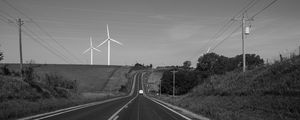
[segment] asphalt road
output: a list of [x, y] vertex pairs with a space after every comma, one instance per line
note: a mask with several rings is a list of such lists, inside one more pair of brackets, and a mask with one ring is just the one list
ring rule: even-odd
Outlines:
[[132, 95], [124, 98], [112, 101], [97, 105], [84, 108], [61, 114], [55, 115], [51, 115], [40, 117], [34, 119], [53, 120], [184, 120], [186, 119], [155, 102], [151, 100], [147, 97], [143, 95], [138, 95], [138, 90], [142, 89], [141, 78], [142, 80], [142, 73], [138, 73], [135, 77], [136, 81], [135, 83], [135, 87]]

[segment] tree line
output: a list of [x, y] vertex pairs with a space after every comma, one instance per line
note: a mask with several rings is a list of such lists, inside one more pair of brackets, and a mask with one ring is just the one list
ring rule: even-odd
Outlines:
[[[209, 77], [213, 75], [219, 74], [223, 74], [227, 72], [242, 68], [242, 63], [243, 57], [242, 55], [238, 55], [234, 57], [228, 57], [216, 54], [217, 53], [208, 53], [201, 56], [199, 57], [198, 62], [195, 69], [191, 67], [191, 61], [184, 61], [182, 66], [178, 66], [174, 67], [171, 69], [164, 71], [163, 75], [161, 79], [162, 81], [161, 92], [165, 94], [172, 94], [173, 92], [173, 75], [172, 71], [175, 70], [177, 71], [175, 75], [175, 94], [177, 95], [181, 95], [186, 93], [192, 89], [194, 87], [199, 84], [203, 83], [204, 80]], [[246, 54], [246, 62], [247, 68], [248, 70], [260, 66], [264, 64], [264, 60], [258, 55], [254, 54]]]

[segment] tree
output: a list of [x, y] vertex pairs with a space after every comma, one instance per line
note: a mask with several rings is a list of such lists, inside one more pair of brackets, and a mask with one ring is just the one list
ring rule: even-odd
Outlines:
[[[248, 69], [251, 69], [257, 66], [263, 65], [264, 64], [264, 60], [262, 58], [261, 59], [259, 55], [253, 54], [247, 54], [245, 55], [246, 57], [246, 65]], [[241, 66], [243, 58], [242, 54], [240, 55], [238, 55], [232, 58], [233, 63], [231, 63], [235, 65], [234, 66], [242, 67]]]
[[221, 56], [215, 53], [208, 53], [204, 55], [198, 59], [197, 67], [196, 70], [205, 72], [209, 74], [209, 75], [212, 74], [221, 74], [225, 72], [226, 72], [227, 68], [227, 64], [229, 63], [229, 58], [225, 57], [226, 56]]
[[0, 52], [0, 61], [3, 60], [3, 52]]
[[188, 69], [189, 69], [191, 65], [191, 61], [185, 61], [183, 64], [183, 68]]
[[[178, 95], [186, 94], [189, 91], [195, 86], [198, 84], [197, 78], [197, 74], [194, 73], [194, 71], [183, 70], [179, 70], [178, 68], [178, 72], [175, 75], [175, 94]], [[165, 71], [161, 79], [162, 81], [161, 92], [164, 93], [172, 95], [173, 91], [173, 73], [170, 71]]]

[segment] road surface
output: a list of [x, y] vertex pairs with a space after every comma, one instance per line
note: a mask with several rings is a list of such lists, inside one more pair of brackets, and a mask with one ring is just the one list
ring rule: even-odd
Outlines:
[[64, 112], [56, 114], [52, 114], [36, 117], [30, 119], [42, 120], [40, 119], [47, 120], [187, 120], [178, 114], [173, 112], [167, 108], [155, 102], [149, 98], [143, 95], [138, 95], [138, 90], [142, 89], [142, 82], [141, 84], [143, 73], [137, 73], [134, 78], [136, 82], [135, 82], [134, 88], [132, 88], [132, 95], [119, 99], [92, 106], [68, 112]]

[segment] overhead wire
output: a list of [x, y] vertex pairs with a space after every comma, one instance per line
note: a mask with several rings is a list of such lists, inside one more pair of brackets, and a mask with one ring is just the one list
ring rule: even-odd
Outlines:
[[[256, 4], [258, 3], [258, 0], [253, 0], [250, 2], [243, 8], [229, 19], [225, 25], [219, 29], [219, 31], [211, 38], [214, 38], [210, 40], [215, 40], [225, 33], [231, 26], [233, 23], [232, 19], [236, 17], [237, 17], [241, 16], [243, 12], [247, 11], [251, 8]], [[227, 26], [228, 24], [228, 28]]]
[[27, 15], [12, 4], [9, 2], [5, 0], [1, 0], [3, 1], [9, 6], [18, 12], [23, 15], [28, 19], [30, 19], [31, 22], [38, 27], [39, 30], [40, 28], [41, 32], [42, 32], [46, 35], [59, 46], [70, 55], [76, 60], [78, 61], [76, 62], [80, 62], [79, 63], [83, 61], [77, 57], [65, 47], [60, 43], [48, 32], [40, 26], [37, 22]]
[[279, 0], [274, 0], [271, 2], [262, 9], [255, 14], [251, 17], [252, 19], [257, 16], [257, 15], [261, 13], [268, 8], [278, 1]]
[[[256, 13], [251, 17], [250, 18], [250, 19], [254, 19], [254, 17], [255, 17], [259, 14], [261, 13], [272, 5], [279, 0], [274, 0], [268, 4], [262, 9]], [[230, 37], [234, 32], [227, 37], [220, 41], [212, 50], [212, 51], [226, 40], [230, 38]], [[237, 31], [239, 27], [235, 30], [236, 31]]]
[[[36, 42], [47, 50], [54, 55], [61, 59], [65, 62], [68, 63], [72, 63], [68, 61], [70, 60], [67, 60], [67, 56], [66, 58], [63, 54], [59, 54], [56, 53], [57, 51], [56, 52], [52, 51], [56, 49], [50, 48], [49, 47], [50, 45], [46, 42], [40, 42], [44, 40], [42, 39], [38, 36], [35, 35], [35, 33], [25, 26], [22, 26], [27, 30], [27, 31], [24, 30], [21, 31], [27, 36], [31, 38], [32, 38], [32, 40]], [[4, 19], [10, 19], [6, 16], [0, 15], [5, 18], [3, 19], [0, 19], [0, 21], [4, 21], [3, 22], [8, 24], [10, 26], [17, 27], [17, 25], [15, 24], [12, 23], [14, 22], [10, 22], [5, 20]], [[38, 38], [33, 37], [33, 36], [34, 35]], [[44, 43], [48, 44], [46, 45], [42, 44]], [[26, 32], [28, 31], [29, 31], [30, 32]], [[32, 33], [33, 35], [31, 35]], [[59, 53], [59, 51], [57, 52]]]
[[[237, 18], [235, 17], [239, 17], [244, 13], [250, 9], [260, 1], [258, 0], [253, 0], [251, 1], [243, 8], [232, 17], [231, 18], [228, 22], [229, 24], [230, 22], [232, 26], [233, 25], [234, 21], [231, 19]], [[224, 29], [224, 31], [219, 35], [214, 39], [216, 40], [224, 34], [229, 28], [229, 27], [231, 27], [230, 25], [228, 28]]]
[[[66, 60], [70, 61], [71, 60], [67, 58], [69, 57], [67, 57], [62, 53], [58, 50], [53, 48], [54, 47], [50, 47], [52, 46], [46, 41], [40, 37], [25, 25], [23, 26], [24, 28], [24, 32], [25, 30], [29, 32], [27, 33], [30, 34], [36, 37], [38, 39], [36, 40], [43, 41], [41, 43], [47, 44], [44, 46], [47, 46], [47, 48], [51, 48], [50, 49], [55, 51], [56, 53], [60, 53], [58, 55], [62, 58]], [[69, 63], [71, 62], [67, 62]]]
[[233, 34], [237, 32], [241, 26], [241, 25], [237, 27], [229, 34], [229, 35], [220, 41], [215, 45], [216, 46], [212, 48], [211, 51], [213, 51], [226, 40], [230, 38]]
[[55, 52], [53, 51], [49, 48], [47, 48], [49, 47], [45, 45], [40, 41], [38, 40], [26, 31], [23, 31], [23, 33], [29, 37], [44, 48], [48, 50], [50, 52], [56, 56], [60, 58], [67, 63], [71, 64], [70, 63], [67, 59], [66, 59], [62, 57]]
[[[233, 24], [234, 22], [232, 20], [233, 18], [238, 17], [244, 12], [249, 10], [250, 9], [256, 4], [260, 1], [258, 0], [253, 0], [248, 3], [248, 4], [235, 14], [233, 16], [226, 20], [227, 22], [214, 34], [212, 38], [207, 41], [204, 46], [208, 46], [206, 45], [212, 41], [214, 41], [221, 37]], [[195, 58], [196, 55], [194, 55], [189, 59]], [[211, 47], [212, 46], [208, 47], [211, 48]], [[202, 49], [201, 51], [203, 51]]]

